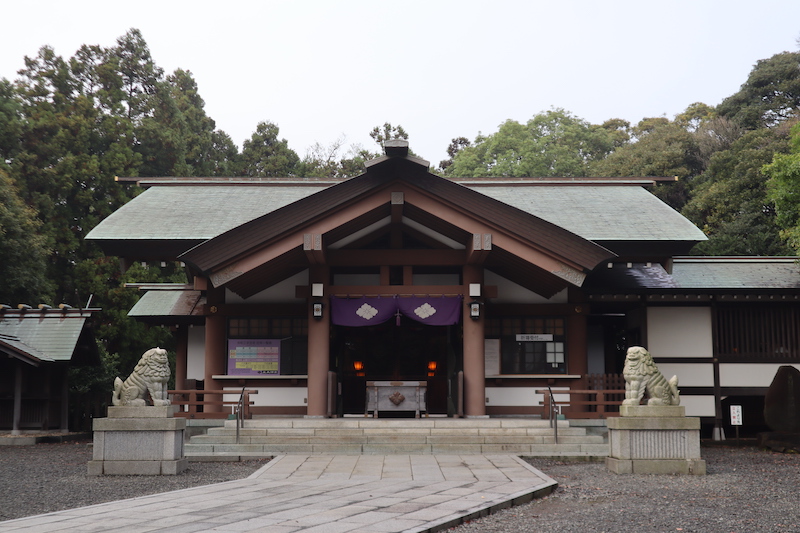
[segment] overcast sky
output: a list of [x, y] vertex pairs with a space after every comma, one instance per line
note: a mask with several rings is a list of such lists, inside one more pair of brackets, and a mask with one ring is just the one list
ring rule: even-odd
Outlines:
[[110, 46], [131, 27], [140, 29], [157, 64], [169, 73], [178, 68], [192, 71], [209, 116], [240, 146], [263, 120], [278, 124], [281, 135], [302, 158], [316, 141], [326, 146], [344, 136], [346, 144], [375, 149], [367, 133], [375, 126], [388, 122], [405, 127], [413, 151], [435, 164], [446, 157], [446, 149], [452, 137], [494, 133], [507, 118], [524, 122], [538, 112], [560, 107], [594, 124], [618, 117], [634, 123], [648, 116], [673, 117], [695, 101], [713, 105], [737, 91], [756, 62], [783, 51], [797, 51], [800, 34], [800, 0], [536, 1], [524, 0], [282, 1], [137, 0], [133, 1], [8, 1], [0, 10], [0, 77], [14, 79], [26, 56], [35, 56], [42, 45], [50, 45], [66, 60], [83, 44]]

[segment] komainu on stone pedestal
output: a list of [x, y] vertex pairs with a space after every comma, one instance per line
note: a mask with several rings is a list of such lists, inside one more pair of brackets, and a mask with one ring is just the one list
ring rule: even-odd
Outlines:
[[623, 374], [626, 384], [626, 394], [622, 405], [639, 405], [646, 393], [648, 400], [647, 405], [680, 405], [680, 400], [677, 376], [673, 376], [668, 382], [655, 364], [651, 355], [646, 349], [640, 346], [633, 346], [628, 349]]
[[146, 396], [149, 391], [154, 406], [167, 406], [171, 404], [167, 392], [170, 375], [169, 362], [167, 356], [167, 351], [157, 347], [145, 352], [129, 377], [123, 382], [118, 376], [115, 380], [112, 401], [113, 406], [147, 406]]

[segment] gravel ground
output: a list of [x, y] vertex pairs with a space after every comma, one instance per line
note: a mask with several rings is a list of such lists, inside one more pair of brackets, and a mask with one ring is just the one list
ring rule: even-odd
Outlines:
[[101, 503], [116, 500], [245, 478], [265, 464], [266, 460], [238, 462], [216, 462], [212, 463], [190, 462], [186, 472], [176, 476], [87, 476], [87, 462], [92, 459], [92, 449], [89, 442], [72, 442], [74, 443], [42, 444], [26, 446], [0, 446], [0, 521]]
[[703, 446], [701, 453], [707, 464], [707, 476], [619, 475], [608, 472], [603, 463], [565, 463], [531, 458], [527, 462], [559, 482], [559, 487], [551, 495], [526, 505], [504, 510], [474, 522], [451, 529], [452, 533], [539, 532], [557, 533], [599, 532], [772, 533], [800, 532], [800, 455], [774, 453], [751, 447]]
[[[452, 529], [451, 533], [582, 532], [700, 532], [705, 533], [800, 532], [800, 455], [779, 454], [746, 447], [708, 446], [701, 452], [707, 463], [708, 476], [617, 475], [609, 473], [601, 463], [566, 463], [532, 458], [530, 463], [559, 482], [559, 487], [552, 495], [523, 506], [515, 507]], [[86, 471], [91, 449], [86, 442], [0, 447], [0, 521], [113, 500], [119, 495], [131, 497], [244, 478], [262, 466], [265, 461], [251, 461], [239, 463], [190, 463], [188, 471], [178, 476], [146, 477], [88, 477]]]

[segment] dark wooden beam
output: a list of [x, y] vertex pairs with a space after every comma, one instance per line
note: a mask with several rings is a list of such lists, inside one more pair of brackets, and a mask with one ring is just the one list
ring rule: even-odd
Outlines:
[[407, 265], [426, 266], [459, 266], [464, 264], [465, 258], [465, 252], [461, 250], [402, 250], [327, 250], [327, 263], [331, 266], [373, 266], [390, 265], [403, 266]]

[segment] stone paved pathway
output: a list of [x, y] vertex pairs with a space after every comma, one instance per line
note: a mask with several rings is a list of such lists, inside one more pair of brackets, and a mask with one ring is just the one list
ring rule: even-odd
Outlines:
[[510, 455], [330, 455], [279, 456], [246, 479], [46, 514], [0, 523], [0, 532], [26, 533], [123, 531], [127, 533], [162, 532], [249, 532], [288, 533], [298, 531], [313, 533], [419, 532], [438, 531], [509, 506], [524, 503], [555, 490], [556, 482], [517, 457]]

